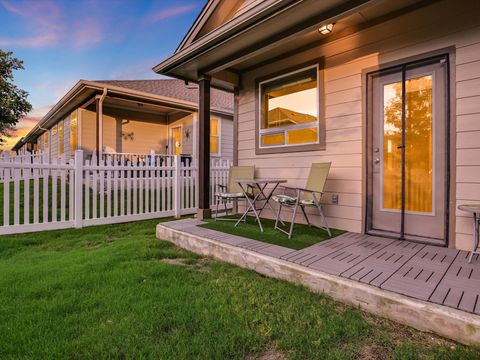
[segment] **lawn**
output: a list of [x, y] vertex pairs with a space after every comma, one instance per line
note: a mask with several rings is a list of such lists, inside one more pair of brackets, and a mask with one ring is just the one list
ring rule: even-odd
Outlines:
[[318, 359], [398, 358], [403, 359], [479, 359], [480, 348], [466, 347], [366, 314], [355, 308], [342, 305], [323, 295], [315, 294], [300, 286], [262, 276], [254, 272], [192, 254], [155, 238], [155, 226], [159, 220], [0, 237], [0, 359], [76, 358], [241, 359], [269, 358]]
[[[261, 219], [264, 230], [263, 234], [260, 230], [258, 225], [253, 217], [248, 217], [247, 223], [241, 223], [236, 227], [234, 221], [221, 221], [207, 220], [207, 224], [201, 225], [206, 228], [261, 241], [286, 247], [299, 250], [310, 246], [314, 244], [331, 238], [326, 232], [313, 226], [311, 227], [301, 224], [296, 224], [294, 230], [292, 238], [288, 240], [288, 236], [279, 231], [274, 229], [275, 220]], [[331, 229], [332, 237], [337, 236], [345, 232], [343, 230], [335, 229]], [[228, 218], [238, 218], [238, 216]]]

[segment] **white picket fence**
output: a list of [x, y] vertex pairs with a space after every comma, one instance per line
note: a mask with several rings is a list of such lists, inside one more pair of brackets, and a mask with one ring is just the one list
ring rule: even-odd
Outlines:
[[[46, 157], [26, 155], [22, 158], [4, 160], [0, 157], [0, 168], [2, 175], [0, 182], [0, 195], [3, 195], [3, 205], [0, 218], [0, 234], [10, 234], [46, 230], [124, 222], [172, 216], [178, 217], [196, 212], [197, 196], [197, 168], [192, 161], [182, 162], [180, 156], [160, 155], [150, 155], [142, 161], [133, 161], [129, 158], [106, 155], [101, 158], [84, 159], [83, 151], [76, 151], [73, 159], [62, 158], [51, 162], [46, 161]], [[212, 159], [211, 166], [212, 195], [218, 184], [226, 185], [230, 164], [228, 160]]]

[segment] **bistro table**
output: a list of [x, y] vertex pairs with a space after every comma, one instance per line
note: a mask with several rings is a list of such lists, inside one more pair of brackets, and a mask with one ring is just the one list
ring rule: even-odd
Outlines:
[[[249, 213], [253, 212], [262, 233], [264, 231], [260, 219], [260, 214], [267, 206], [275, 216], [275, 212], [269, 201], [274, 192], [280, 184], [288, 182], [287, 180], [281, 179], [238, 179], [234, 180], [240, 187], [245, 196], [248, 205], [244, 213], [235, 224], [236, 227]], [[249, 187], [254, 189], [253, 197], [248, 191]], [[256, 204], [261, 201], [265, 201], [261, 207], [257, 207]], [[273, 185], [271, 188], [267, 189], [267, 185]]]
[[480, 204], [470, 204], [466, 205], [459, 205], [458, 208], [459, 210], [471, 213], [473, 214], [473, 219], [474, 223], [473, 228], [474, 233], [473, 240], [473, 245], [472, 250], [469, 256], [468, 262], [471, 263], [473, 255], [476, 254], [480, 254], [477, 250], [479, 245], [479, 240], [480, 216], [479, 218], [480, 212]]

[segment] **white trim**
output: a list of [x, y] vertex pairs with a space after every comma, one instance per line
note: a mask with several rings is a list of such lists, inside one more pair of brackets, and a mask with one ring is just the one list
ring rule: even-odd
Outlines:
[[[291, 147], [295, 147], [307, 145], [315, 145], [320, 143], [320, 98], [319, 94], [320, 84], [320, 78], [318, 74], [320, 70], [319, 64], [317, 64], [306, 67], [262, 81], [258, 85], [258, 95], [259, 99], [257, 99], [259, 104], [258, 109], [258, 149], [266, 149]], [[283, 78], [306, 71], [312, 69], [316, 69], [315, 75], [317, 83], [316, 89], [317, 109], [317, 120], [313, 122], [286, 126], [275, 128], [262, 129], [261, 122], [262, 124], [262, 106], [263, 108], [262, 99], [262, 85]], [[314, 142], [310, 142], [291, 144], [287, 144], [287, 132], [290, 130], [295, 130], [311, 128], [317, 127], [317, 140]], [[284, 144], [280, 145], [262, 146], [262, 135], [279, 134], [284, 133]]]

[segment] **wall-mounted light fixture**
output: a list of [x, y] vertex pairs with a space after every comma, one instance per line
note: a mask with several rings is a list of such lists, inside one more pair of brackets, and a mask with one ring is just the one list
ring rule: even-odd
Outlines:
[[331, 24], [322, 25], [318, 30], [322, 35], [326, 35], [332, 32], [333, 30], [334, 23], [329, 23]]

